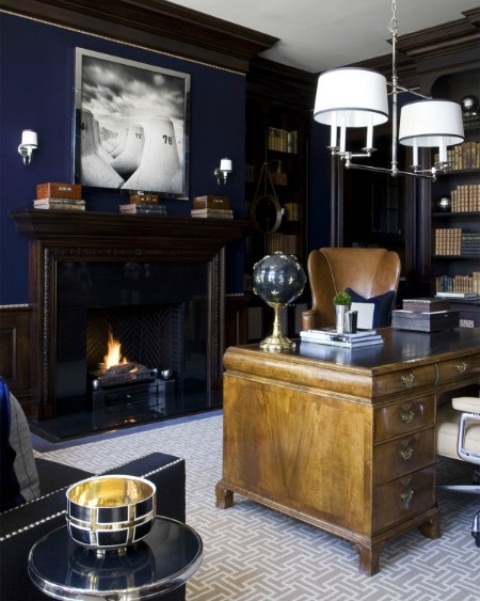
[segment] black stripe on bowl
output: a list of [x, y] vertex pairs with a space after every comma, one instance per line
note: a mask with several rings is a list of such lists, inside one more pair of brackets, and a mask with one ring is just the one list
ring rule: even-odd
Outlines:
[[140, 540], [144, 537], [150, 532], [153, 522], [154, 521], [149, 521], [145, 523], [135, 527], [134, 530], [133, 542]]
[[83, 522], [90, 523], [92, 519], [92, 508], [79, 505], [73, 502], [68, 501], [68, 515], [77, 520]]
[[68, 522], [68, 527], [69, 533], [71, 537], [74, 541], [84, 545], [88, 545], [92, 544], [91, 536], [91, 531], [85, 529], [79, 528], [75, 526]]
[[151, 497], [147, 499], [144, 499], [146, 500], [140, 502], [135, 505], [135, 517], [138, 518], [142, 516], [152, 512], [153, 510], [153, 498]]
[[97, 524], [113, 524], [117, 523], [128, 522], [129, 518], [129, 510], [128, 506], [121, 506], [117, 507], [99, 507], [97, 515]]
[[97, 541], [99, 546], [106, 547], [110, 547], [117, 546], [126, 545], [128, 540], [128, 529], [123, 529], [121, 530], [109, 531], [105, 532], [99, 531], [97, 533]]

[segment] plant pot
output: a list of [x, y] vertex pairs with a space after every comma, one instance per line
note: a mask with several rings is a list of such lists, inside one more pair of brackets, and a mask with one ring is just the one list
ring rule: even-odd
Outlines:
[[336, 317], [336, 329], [337, 333], [343, 333], [348, 330], [348, 326], [347, 322], [350, 305], [335, 305]]

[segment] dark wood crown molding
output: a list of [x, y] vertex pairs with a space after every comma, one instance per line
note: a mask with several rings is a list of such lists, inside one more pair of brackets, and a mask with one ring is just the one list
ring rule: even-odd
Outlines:
[[177, 56], [242, 72], [247, 72], [250, 60], [262, 51], [271, 48], [279, 39], [235, 24], [184, 8], [164, 0], [116, 0], [114, 4], [109, 0], [19, 0], [2, 0], [2, 9], [16, 14], [28, 16], [46, 22], [102, 36], [147, 48], [173, 54]]

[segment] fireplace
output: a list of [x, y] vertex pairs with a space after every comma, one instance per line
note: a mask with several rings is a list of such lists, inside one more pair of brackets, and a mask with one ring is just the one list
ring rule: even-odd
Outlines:
[[[117, 215], [101, 213], [84, 213], [68, 214], [50, 211], [26, 210], [13, 213], [18, 230], [29, 239], [30, 271], [29, 294], [33, 309], [32, 330], [32, 363], [34, 370], [36, 395], [31, 417], [38, 422], [70, 416], [85, 415], [92, 430], [206, 409], [221, 405], [222, 359], [224, 348], [225, 246], [242, 233], [245, 223], [183, 218]], [[122, 355], [129, 368], [119, 366], [113, 379], [99, 377], [111, 337], [120, 345]], [[141, 379], [136, 370], [142, 370]]]

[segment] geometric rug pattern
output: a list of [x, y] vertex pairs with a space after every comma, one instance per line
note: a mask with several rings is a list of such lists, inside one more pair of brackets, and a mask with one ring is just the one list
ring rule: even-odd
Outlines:
[[[416, 528], [386, 543], [380, 557], [380, 572], [371, 578], [358, 572], [358, 557], [351, 543], [236, 495], [234, 507], [226, 510], [216, 509], [214, 489], [222, 470], [222, 414], [201, 416], [185, 423], [164, 423], [152, 429], [99, 440], [41, 453], [41, 457], [95, 471], [102, 471], [156, 450], [186, 459], [187, 481], [186, 495], [187, 509], [187, 523], [199, 532], [204, 544], [204, 558], [200, 568], [187, 584], [187, 601], [478, 601], [480, 597], [480, 551], [470, 533], [473, 516], [480, 506], [480, 496], [439, 490], [437, 497], [442, 516], [442, 536], [436, 540], [425, 538]], [[445, 469], [462, 469], [466, 464], [452, 462]]]

